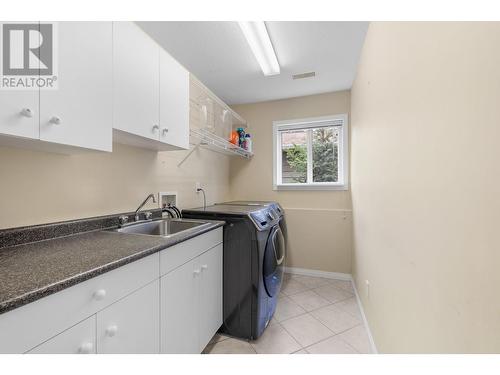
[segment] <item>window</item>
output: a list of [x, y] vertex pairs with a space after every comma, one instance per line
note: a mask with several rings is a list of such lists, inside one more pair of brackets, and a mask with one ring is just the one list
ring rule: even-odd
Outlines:
[[285, 121], [275, 121], [273, 125], [274, 143], [274, 157], [273, 164], [274, 190], [348, 190], [348, 147], [347, 114], [323, 117]]

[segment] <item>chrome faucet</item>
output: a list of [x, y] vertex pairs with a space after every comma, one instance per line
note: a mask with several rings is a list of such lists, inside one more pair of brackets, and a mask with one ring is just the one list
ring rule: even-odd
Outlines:
[[[156, 203], [156, 200], [154, 195], [153, 194], [149, 194], [144, 201], [140, 204], [138, 208], [136, 209], [134, 218], [136, 222], [139, 221], [140, 217], [139, 216], [139, 211], [143, 208], [150, 198], [152, 199], [153, 203]], [[145, 215], [146, 220], [150, 220], [152, 216], [151, 212], [146, 212]]]

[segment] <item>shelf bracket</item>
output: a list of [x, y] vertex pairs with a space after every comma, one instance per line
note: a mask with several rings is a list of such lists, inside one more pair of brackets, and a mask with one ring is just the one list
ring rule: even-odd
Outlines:
[[201, 140], [200, 142], [195, 145], [183, 158], [178, 164], [177, 167], [179, 167], [193, 154], [191, 153], [195, 152], [197, 148], [198, 149], [202, 142]]

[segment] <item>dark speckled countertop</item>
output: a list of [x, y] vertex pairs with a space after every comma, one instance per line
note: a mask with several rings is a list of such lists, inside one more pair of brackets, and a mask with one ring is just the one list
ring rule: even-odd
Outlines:
[[0, 248], [0, 314], [21, 306], [134, 261], [221, 226], [225, 223], [213, 220], [208, 226], [203, 225], [196, 231], [184, 234], [182, 232], [170, 237], [160, 237], [121, 233], [109, 231], [95, 231], [13, 246]]

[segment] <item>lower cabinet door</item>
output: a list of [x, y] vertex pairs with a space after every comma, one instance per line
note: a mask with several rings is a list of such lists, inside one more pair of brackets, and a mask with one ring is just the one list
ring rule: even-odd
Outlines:
[[28, 352], [30, 354], [92, 354], [96, 353], [96, 339], [95, 335], [96, 319], [95, 315], [70, 328], [65, 331], [41, 344]]
[[97, 313], [97, 353], [159, 353], [159, 280], [156, 280], [118, 301], [101, 311]]
[[199, 256], [199, 263], [201, 272], [200, 285], [200, 291], [199, 338], [200, 351], [202, 351], [222, 324], [223, 316], [223, 303], [222, 299], [223, 293], [223, 245], [220, 244]]
[[198, 328], [199, 304], [199, 280], [201, 275], [201, 271], [198, 264], [198, 258], [196, 258], [170, 272], [161, 278], [161, 353], [200, 353], [199, 344]]

